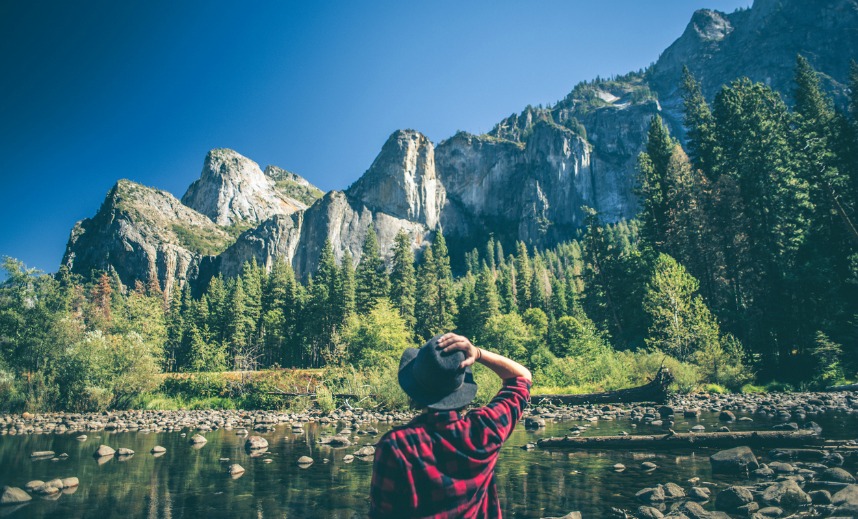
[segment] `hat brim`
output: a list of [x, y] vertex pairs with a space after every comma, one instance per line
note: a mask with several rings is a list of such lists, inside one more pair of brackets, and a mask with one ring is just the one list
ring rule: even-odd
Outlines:
[[463, 408], [472, 402], [476, 395], [478, 389], [470, 366], [465, 368], [464, 382], [457, 389], [445, 395], [437, 396], [429, 394], [417, 384], [413, 372], [414, 359], [418, 356], [419, 348], [408, 348], [402, 355], [398, 375], [399, 384], [409, 397], [418, 404], [434, 410], [453, 410]]

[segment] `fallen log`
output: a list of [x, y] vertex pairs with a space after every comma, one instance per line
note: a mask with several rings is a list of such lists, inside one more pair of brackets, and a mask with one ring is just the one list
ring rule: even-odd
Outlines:
[[666, 403], [668, 396], [668, 386], [675, 380], [669, 369], [661, 367], [651, 381], [642, 386], [631, 388], [598, 393], [567, 395], [558, 394], [552, 395], [537, 395], [531, 397], [531, 403], [536, 404], [545, 402], [558, 403], [566, 405], [577, 405], [603, 403], [624, 403], [651, 402], [659, 404]]
[[609, 436], [546, 438], [538, 441], [536, 446], [547, 449], [561, 448], [566, 449], [666, 449], [702, 447], [727, 448], [745, 445], [752, 447], [799, 447], [823, 444], [823, 440], [812, 430], [800, 430], [798, 431], [753, 431], [698, 433], [670, 433], [662, 435], [647, 435]]
[[830, 392], [853, 391], [858, 391], [858, 384], [848, 384], [848, 385], [830, 386], [823, 391]]

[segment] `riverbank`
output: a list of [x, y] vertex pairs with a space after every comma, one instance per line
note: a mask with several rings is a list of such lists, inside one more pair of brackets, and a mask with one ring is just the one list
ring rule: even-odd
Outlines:
[[[543, 403], [531, 407], [501, 453], [497, 474], [504, 510], [514, 517], [557, 517], [577, 509], [586, 517], [725, 517], [720, 511], [735, 517], [773, 517], [778, 507], [782, 515], [829, 516], [839, 514], [835, 499], [858, 471], [858, 459], [847, 442], [858, 434], [858, 393], [702, 394], [678, 395], [665, 405], [593, 405], [565, 406]], [[370, 448], [386, 430], [413, 417], [412, 412], [386, 412], [356, 408], [325, 411], [317, 409], [298, 412], [221, 410], [127, 411], [83, 414], [55, 413], [0, 416], [0, 483], [24, 489], [28, 483], [78, 477], [80, 486], [48, 497], [33, 493], [27, 517], [82, 516], [119, 493], [124, 502], [138, 502], [164, 516], [177, 510], [218, 518], [254, 506], [274, 515], [285, 513], [303, 517], [351, 517], [365, 511], [372, 461], [356, 456], [363, 448]], [[652, 435], [693, 430], [717, 431], [724, 426], [732, 431], [797, 427], [822, 427], [824, 438], [837, 438], [846, 449], [821, 446], [808, 450], [753, 448], [747, 471], [720, 473], [709, 460], [717, 449], [681, 449], [571, 450], [536, 447], [541, 439], [561, 436]], [[93, 458], [101, 444], [138, 455]], [[269, 446], [263, 454], [245, 449], [250, 435], [265, 438]], [[726, 510], [732, 494], [743, 503]], [[235, 464], [246, 470], [241, 475], [229, 473]], [[31, 457], [35, 453], [56, 452], [53, 457]], [[190, 444], [197, 434], [208, 442]], [[309, 467], [300, 463], [302, 458], [315, 461]]]
[[[415, 413], [408, 411], [379, 411], [352, 406], [332, 410], [310, 409], [298, 412], [261, 410], [210, 409], [204, 410], [130, 410], [87, 413], [29, 413], [0, 415], [0, 434], [66, 434], [89, 431], [130, 432], [170, 432], [188, 430], [208, 431], [222, 429], [268, 430], [280, 424], [316, 422], [324, 424], [339, 422], [355, 425], [370, 423], [401, 423], [410, 420]], [[566, 406], [543, 402], [526, 410], [524, 416], [526, 424], [538, 427], [547, 421], [560, 422], [569, 421], [628, 420], [632, 428], [638, 424], [657, 426], [671, 426], [674, 420], [667, 416], [693, 417], [705, 412], [723, 414], [726, 422], [735, 420], [735, 414], [747, 414], [743, 421], [753, 421], [752, 416], [802, 424], [821, 414], [839, 412], [858, 415], [858, 392], [796, 392], [792, 393], [760, 393], [738, 394], [700, 393], [673, 396], [665, 406], [651, 406], [643, 404]]]

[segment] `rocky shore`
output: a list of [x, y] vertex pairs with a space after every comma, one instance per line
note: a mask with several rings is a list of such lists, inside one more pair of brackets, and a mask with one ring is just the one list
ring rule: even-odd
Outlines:
[[[752, 449], [744, 446], [708, 452], [713, 475], [718, 474], [716, 483], [693, 478], [686, 481], [665, 481], [642, 488], [629, 488], [629, 495], [639, 503], [637, 508], [605, 510], [604, 516], [649, 518], [788, 517], [848, 517], [858, 515], [858, 430], [851, 439], [823, 443], [812, 448]], [[0, 414], [0, 435], [67, 434], [85, 440], [87, 434], [98, 432], [176, 432], [187, 436], [188, 441], [204, 443], [206, 432], [224, 429], [247, 437], [245, 447], [252, 458], [267, 450], [267, 440], [252, 434], [271, 432], [279, 425], [299, 434], [309, 422], [330, 426], [335, 432], [317, 437], [316, 442], [338, 448], [353, 447], [342, 453], [347, 464], [357, 457], [371, 458], [379, 428], [406, 422], [414, 416], [413, 412], [385, 412], [361, 409], [340, 409], [329, 413], [311, 409], [303, 412], [225, 410], [121, 411], [93, 413]], [[616, 421], [633, 434], [638, 427], [656, 428], [668, 434], [683, 427], [699, 433], [737, 428], [763, 430], [812, 430], [824, 437], [824, 433], [814, 420], [826, 421], [820, 417], [858, 415], [858, 393], [783, 393], [730, 395], [710, 394], [677, 395], [664, 405], [586, 405], [566, 406], [543, 402], [524, 411], [523, 426], [536, 431], [551, 423], [578, 422], [567, 432], [570, 437], [581, 435], [599, 421]], [[35, 495], [56, 496], [77, 490], [72, 481], [54, 480], [46, 482], [32, 481], [27, 489], [4, 488], [0, 501], [11, 504]], [[103, 445], [93, 454], [98, 461], [133, 456], [134, 452]], [[613, 466], [613, 471], [638, 470], [658, 474], [658, 464], [646, 460], [638, 467]], [[47, 459], [63, 457], [50, 451], [32, 452], [32, 459]], [[225, 471], [233, 478], [241, 477], [245, 469], [232, 463]], [[314, 461], [306, 456], [296, 462], [304, 468]], [[164, 447], [154, 447], [152, 456], [164, 455]], [[694, 419], [702, 415], [709, 418], [701, 423]], [[524, 447], [535, 450], [535, 442]]]

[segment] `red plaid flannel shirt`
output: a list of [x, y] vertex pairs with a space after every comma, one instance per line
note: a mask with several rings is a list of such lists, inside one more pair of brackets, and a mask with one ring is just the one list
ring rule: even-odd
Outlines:
[[529, 399], [530, 384], [526, 379], [519, 377], [505, 380], [502, 388], [487, 406], [473, 410], [460, 418], [457, 411], [429, 412], [419, 416], [406, 425], [395, 428], [384, 435], [376, 446], [370, 497], [370, 517], [472, 518], [501, 517], [501, 512], [494, 477], [494, 469], [501, 446], [511, 433]]

